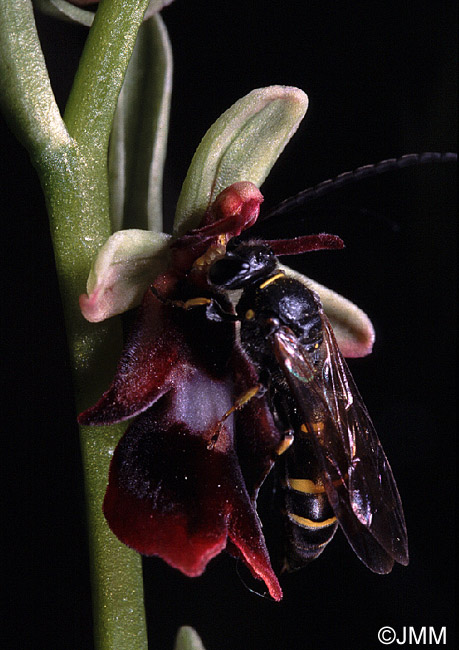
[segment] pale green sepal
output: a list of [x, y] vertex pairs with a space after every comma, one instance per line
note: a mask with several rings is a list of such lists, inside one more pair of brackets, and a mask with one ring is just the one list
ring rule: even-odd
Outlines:
[[43, 13], [48, 15], [65, 21], [77, 23], [84, 26], [89, 27], [92, 25], [94, 18], [94, 12], [78, 7], [65, 0], [33, 0], [34, 7]]
[[109, 160], [110, 216], [114, 232], [123, 228], [146, 228], [160, 232], [162, 228], [162, 189], [163, 169], [166, 151], [172, 81], [172, 53], [167, 31], [160, 16], [155, 15], [141, 25], [119, 98], [110, 139]]
[[371, 353], [375, 338], [374, 328], [368, 316], [363, 311], [350, 301], [339, 294], [311, 279], [285, 266], [281, 265], [286, 274], [306, 283], [310, 289], [316, 292], [319, 296], [326, 314], [331, 324], [341, 352], [346, 357], [362, 357]]
[[140, 304], [143, 295], [155, 277], [167, 268], [170, 235], [134, 229], [117, 232], [108, 239], [93, 262], [87, 282], [87, 294], [80, 295], [80, 307], [84, 317], [91, 322], [100, 322], [110, 317], [124, 312]]
[[193, 158], [181, 191], [177, 206], [173, 233], [179, 237], [189, 230], [198, 226], [204, 214], [217, 195], [225, 188], [238, 181], [249, 181], [260, 187], [280, 154], [298, 127], [307, 109], [308, 99], [304, 92], [294, 87], [272, 86], [266, 88], [256, 89], [238, 101], [224, 113], [208, 130], [198, 147]]
[[193, 628], [188, 626], [184, 626], [179, 629], [177, 634], [175, 643], [174, 650], [205, 650], [205, 649], [199, 636]]

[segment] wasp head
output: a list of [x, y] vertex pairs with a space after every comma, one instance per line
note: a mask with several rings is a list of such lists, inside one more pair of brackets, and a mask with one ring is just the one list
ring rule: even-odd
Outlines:
[[277, 261], [276, 257], [270, 248], [262, 244], [258, 244], [253, 242], [241, 242], [237, 241], [233, 244], [228, 244], [225, 257], [216, 261], [212, 266], [209, 272], [209, 280], [213, 285], [225, 288], [230, 290], [244, 287], [268, 275], [276, 269], [277, 265]]

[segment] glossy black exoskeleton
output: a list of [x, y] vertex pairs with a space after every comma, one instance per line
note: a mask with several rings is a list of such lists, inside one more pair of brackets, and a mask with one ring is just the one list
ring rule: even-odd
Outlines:
[[[257, 371], [262, 391], [266, 395], [277, 426], [283, 433], [285, 442], [279, 450], [279, 462], [283, 467], [281, 482], [285, 508], [286, 534], [285, 566], [290, 570], [299, 568], [319, 555], [333, 536], [339, 523], [358, 557], [375, 573], [388, 573], [395, 561], [404, 565], [408, 563], [407, 535], [401, 501], [391, 470], [369, 416], [338, 346], [318, 296], [304, 283], [281, 270], [275, 255], [267, 246], [254, 242], [230, 242], [225, 256], [211, 265], [208, 281], [223, 290], [243, 289], [236, 308], [237, 320], [241, 321], [240, 342]], [[208, 311], [212, 318], [225, 318], [211, 306]]]

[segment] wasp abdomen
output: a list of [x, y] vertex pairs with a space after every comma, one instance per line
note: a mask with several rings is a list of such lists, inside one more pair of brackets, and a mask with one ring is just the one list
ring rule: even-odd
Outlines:
[[286, 541], [286, 569], [291, 570], [298, 569], [317, 557], [324, 549], [335, 533], [337, 526], [337, 520], [328, 500], [323, 483], [321, 479], [318, 465], [310, 442], [304, 432], [300, 432], [295, 438], [294, 453], [285, 452], [285, 480], [283, 484], [285, 511]]

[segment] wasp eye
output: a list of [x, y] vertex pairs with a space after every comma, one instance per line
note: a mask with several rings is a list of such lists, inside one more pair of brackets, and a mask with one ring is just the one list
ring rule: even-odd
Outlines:
[[227, 286], [240, 276], [240, 274], [246, 272], [249, 268], [248, 263], [229, 255], [219, 260], [212, 265], [209, 272], [209, 279], [211, 283], [217, 286]]

